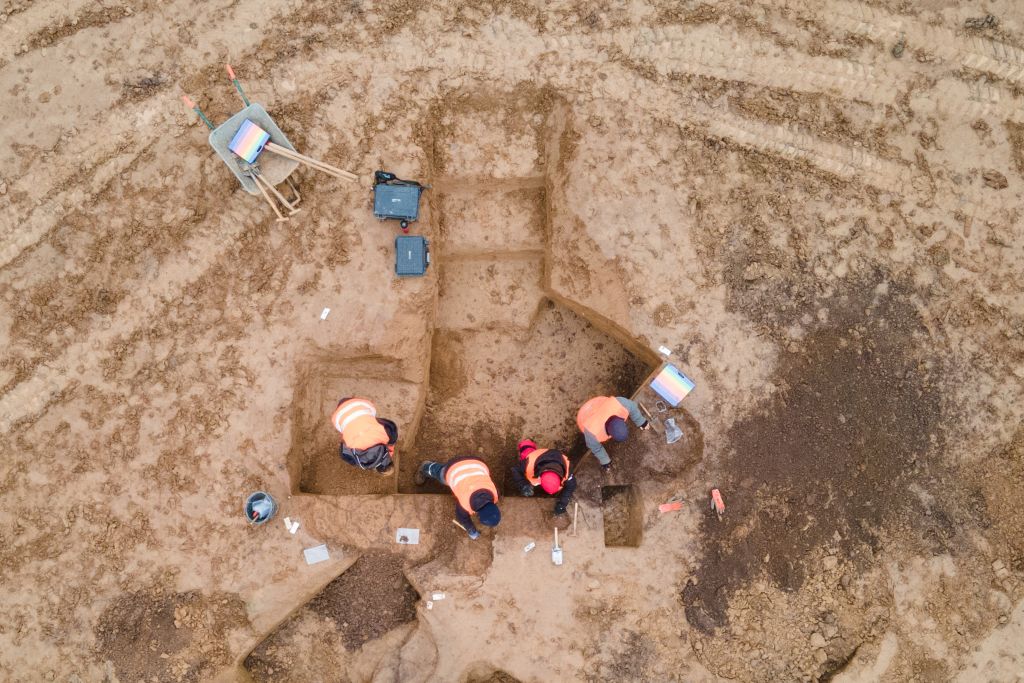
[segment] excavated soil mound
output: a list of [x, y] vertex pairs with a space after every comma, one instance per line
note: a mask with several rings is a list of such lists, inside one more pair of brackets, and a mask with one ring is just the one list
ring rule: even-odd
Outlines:
[[498, 670], [488, 674], [470, 674], [466, 679], [466, 683], [521, 683], [520, 680], [503, 671]]
[[416, 604], [420, 597], [406, 579], [402, 569], [402, 557], [384, 553], [371, 553], [361, 557], [349, 570], [333, 581], [306, 606], [310, 611], [333, 620], [341, 634], [347, 648], [353, 649], [379, 637], [401, 624], [416, 620]]
[[256, 681], [301, 681], [320, 678], [324, 680], [349, 680], [339, 673], [354, 665], [358, 658], [354, 653], [368, 643], [383, 638], [403, 637], [398, 628], [415, 621], [419, 596], [405, 578], [401, 556], [378, 552], [364, 554], [347, 570], [260, 643], [245, 660], [244, 665]]
[[411, 627], [406, 626], [416, 621], [416, 605], [420, 597], [406, 579], [399, 556], [386, 553], [368, 553], [360, 557], [349, 568], [266, 638], [246, 657], [244, 665], [249, 674], [257, 681], [359, 680], [361, 667], [368, 667], [367, 679], [382, 658], [399, 646]]
[[[137, 592], [124, 595], [104, 611], [96, 629], [99, 652], [103, 658], [111, 661], [120, 679], [124, 681], [158, 680], [163, 681], [193, 681], [208, 680], [231, 658], [225, 644], [225, 635], [231, 626], [245, 622], [245, 606], [236, 596], [224, 594], [208, 598], [196, 591], [165, 596], [149, 592]], [[199, 649], [187, 650], [188, 645], [199, 642]], [[182, 651], [191, 652], [189, 656], [182, 656]]]
[[[630, 436], [625, 442], [604, 444], [613, 461], [612, 479], [618, 483], [630, 484], [648, 481], [662, 482], [677, 479], [684, 471], [702, 460], [704, 451], [703, 434], [698, 422], [683, 408], [673, 408], [664, 413], [653, 413], [656, 425], [646, 431], [639, 430], [630, 423]], [[683, 433], [683, 437], [669, 445], [666, 440], [664, 422], [665, 418], [672, 418]], [[644, 395], [651, 392], [646, 388], [639, 398], [644, 402]]]

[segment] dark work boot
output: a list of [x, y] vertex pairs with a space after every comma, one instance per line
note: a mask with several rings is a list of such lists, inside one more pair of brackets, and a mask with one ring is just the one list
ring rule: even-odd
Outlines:
[[425, 484], [427, 480], [426, 470], [427, 466], [427, 463], [422, 463], [417, 470], [414, 475], [414, 482], [417, 486], [421, 486]]

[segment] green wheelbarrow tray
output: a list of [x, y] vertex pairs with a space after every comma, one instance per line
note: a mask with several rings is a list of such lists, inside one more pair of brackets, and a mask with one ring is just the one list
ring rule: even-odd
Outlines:
[[[249, 164], [229, 150], [228, 145], [245, 120], [250, 120], [270, 135], [270, 141], [295, 152], [295, 148], [261, 105], [254, 103], [248, 105], [212, 131], [209, 136], [209, 143], [233, 173], [246, 191], [251, 194], [260, 194], [260, 190], [253, 179], [244, 172]], [[252, 165], [258, 165], [262, 177], [275, 186], [285, 181], [298, 166], [299, 162], [268, 152], [262, 152]]]

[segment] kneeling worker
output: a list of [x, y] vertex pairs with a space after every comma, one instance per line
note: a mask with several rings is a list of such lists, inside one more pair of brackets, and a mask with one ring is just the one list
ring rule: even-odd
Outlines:
[[384, 477], [394, 475], [393, 454], [398, 435], [397, 425], [392, 421], [382, 418], [378, 418], [376, 408], [369, 400], [361, 398], [344, 398], [339, 403], [332, 416], [332, 424], [341, 434], [340, 456], [343, 461], [364, 470], [373, 470]]
[[569, 459], [559, 450], [538, 448], [532, 440], [524, 439], [518, 443], [519, 457], [518, 463], [511, 468], [513, 478], [523, 496], [529, 497], [534, 495], [534, 487], [539, 485], [545, 493], [552, 495], [559, 494], [554, 507], [555, 516], [564, 514], [577, 485], [575, 477], [571, 474]]
[[628, 427], [625, 421], [627, 415], [642, 431], [651, 427], [635, 402], [624, 397], [615, 397], [599, 396], [589, 400], [578, 411], [577, 424], [584, 436], [586, 445], [595, 456], [606, 473], [611, 467], [611, 459], [602, 444], [610, 439], [620, 442], [625, 441], [628, 436]]
[[435, 461], [427, 461], [421, 464], [415, 475], [415, 483], [422, 486], [429, 477], [449, 487], [456, 499], [455, 517], [458, 524], [467, 531], [470, 539], [477, 539], [480, 534], [473, 523], [472, 515], [477, 515], [481, 524], [490, 527], [496, 527], [502, 518], [497, 504], [498, 500], [497, 489], [489, 474], [489, 470], [484, 462], [471, 456], [459, 456], [443, 464]]

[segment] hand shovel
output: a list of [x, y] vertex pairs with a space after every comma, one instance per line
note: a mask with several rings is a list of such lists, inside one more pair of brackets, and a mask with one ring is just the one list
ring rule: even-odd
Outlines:
[[554, 545], [552, 549], [552, 561], [554, 565], [561, 566], [563, 562], [563, 557], [562, 550], [559, 546], [558, 541], [558, 528], [554, 527]]

